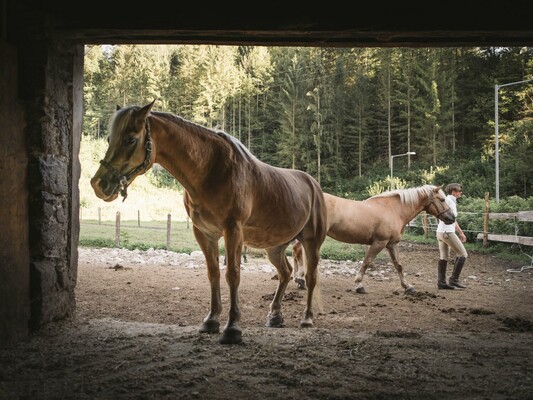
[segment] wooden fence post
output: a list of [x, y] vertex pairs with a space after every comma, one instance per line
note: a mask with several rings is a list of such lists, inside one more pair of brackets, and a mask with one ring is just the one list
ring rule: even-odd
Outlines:
[[115, 245], [116, 247], [120, 247], [120, 211], [117, 211], [116, 216], [116, 224], [115, 241]]
[[166, 248], [168, 252], [170, 249], [170, 242], [171, 224], [171, 214], [169, 213], [167, 217], [167, 229]]
[[140, 228], [140, 210], [138, 210], [138, 225]]
[[423, 222], [424, 238], [428, 239], [428, 225], [427, 212], [424, 211], [423, 218]]
[[101, 207], [98, 207], [98, 224], [101, 225]]
[[489, 192], [485, 192], [485, 196], [484, 215], [484, 228], [483, 243], [483, 247], [486, 247], [488, 243], [488, 233], [489, 213]]

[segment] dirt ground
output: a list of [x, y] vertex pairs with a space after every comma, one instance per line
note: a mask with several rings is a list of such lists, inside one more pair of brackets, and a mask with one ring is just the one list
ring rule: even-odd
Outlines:
[[[322, 260], [320, 280], [323, 310], [315, 313], [315, 328], [301, 330], [298, 325], [304, 309], [305, 293], [291, 281], [283, 305], [285, 328], [268, 328], [264, 326], [277, 281], [273, 279], [273, 269], [263, 257], [252, 257], [242, 267], [240, 293], [242, 316], [243, 344], [227, 346], [218, 344], [219, 335], [199, 334], [198, 329], [209, 308], [209, 288], [202, 255], [179, 255], [160, 251], [130, 252], [113, 249], [80, 249], [77, 295], [77, 316], [71, 320], [50, 324], [27, 341], [0, 352], [0, 399], [522, 399], [533, 399], [533, 268], [517, 272], [508, 271], [530, 265], [530, 260], [515, 265], [491, 256], [470, 254], [463, 273], [466, 290], [445, 291], [436, 289], [436, 267], [438, 252], [435, 246], [403, 243], [399, 251], [409, 282], [418, 290], [414, 296], [404, 294], [396, 274], [387, 258], [381, 257], [368, 272], [363, 283], [367, 293], [356, 294], [353, 280], [360, 263]], [[228, 297], [227, 285], [223, 282], [223, 302], [222, 327], [227, 319]]]

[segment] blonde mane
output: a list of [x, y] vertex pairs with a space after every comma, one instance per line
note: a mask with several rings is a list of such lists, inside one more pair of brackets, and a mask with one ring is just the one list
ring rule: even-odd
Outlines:
[[[424, 198], [428, 198], [436, 187], [437, 186], [431, 185], [425, 185], [420, 187], [404, 189], [399, 189], [392, 191], [385, 192], [374, 196], [369, 199], [375, 198], [386, 197], [399, 196], [402, 204], [415, 204], [419, 201], [420, 197]], [[444, 195], [444, 193], [441, 194]]]

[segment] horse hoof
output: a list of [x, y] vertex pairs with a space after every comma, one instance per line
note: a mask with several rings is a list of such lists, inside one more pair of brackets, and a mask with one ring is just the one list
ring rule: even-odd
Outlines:
[[206, 333], [210, 334], [215, 333], [219, 333], [220, 329], [220, 324], [218, 321], [210, 320], [209, 321], [205, 321], [202, 325], [199, 331], [201, 333]]
[[313, 328], [314, 326], [312, 320], [302, 320], [300, 323], [300, 328]]
[[284, 326], [283, 324], [284, 320], [282, 315], [283, 314], [279, 313], [275, 315], [268, 314], [266, 326], [269, 327], [280, 328]]
[[405, 290], [405, 294], [410, 295], [414, 295], [416, 292], [415, 288], [411, 286], [409, 287]]
[[236, 328], [226, 328], [223, 333], [219, 340], [220, 345], [221, 344], [238, 344], [242, 342], [242, 333], [240, 329]]
[[355, 290], [357, 294], [358, 293], [361, 294], [365, 294], [366, 292], [365, 288], [362, 286], [357, 286]]
[[298, 289], [302, 290], [306, 290], [307, 289], [305, 281], [306, 280], [299, 278], [294, 279], [294, 280], [297, 285]]

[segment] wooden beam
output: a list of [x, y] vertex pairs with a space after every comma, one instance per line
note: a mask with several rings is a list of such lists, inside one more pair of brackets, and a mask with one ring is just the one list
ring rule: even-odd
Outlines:
[[489, 213], [489, 219], [496, 220], [501, 220], [517, 218], [518, 214], [516, 213]]
[[489, 213], [489, 219], [498, 220], [512, 219], [515, 218], [519, 221], [526, 222], [533, 222], [533, 211], [520, 211], [516, 213]]
[[[488, 240], [493, 241], [505, 242], [510, 243], [515, 243], [528, 246], [533, 246], [533, 237], [530, 237], [511, 235], [488, 234]], [[485, 237], [483, 233], [480, 233], [477, 235], [477, 239], [481, 240]]]
[[529, 222], [533, 222], [533, 211], [519, 211], [518, 214], [518, 220], [520, 221]]

